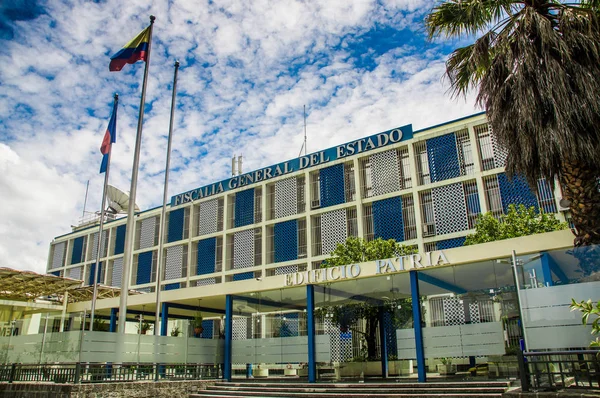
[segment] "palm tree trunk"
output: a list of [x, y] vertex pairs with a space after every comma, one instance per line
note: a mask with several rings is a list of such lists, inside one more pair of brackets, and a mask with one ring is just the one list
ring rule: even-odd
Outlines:
[[573, 223], [576, 230], [574, 244], [576, 247], [594, 244], [600, 244], [600, 194], [599, 190], [600, 186], [598, 171], [576, 162], [564, 160], [562, 166], [562, 171], [561, 180], [563, 187], [565, 198], [570, 201], [570, 209]]

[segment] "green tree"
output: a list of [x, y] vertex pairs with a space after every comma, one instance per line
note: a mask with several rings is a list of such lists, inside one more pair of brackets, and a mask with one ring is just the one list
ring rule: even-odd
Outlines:
[[[582, 324], [587, 325], [588, 320], [591, 315], [595, 316], [596, 318], [592, 323], [592, 334], [597, 336], [600, 332], [600, 301], [594, 305], [591, 299], [587, 301], [582, 301], [578, 303], [572, 298], [572, 304], [570, 305], [571, 311], [578, 310], [582, 312]], [[590, 347], [600, 348], [600, 337], [595, 337], [597, 338], [590, 343]]]
[[[321, 318], [331, 314], [333, 323], [339, 326], [342, 332], [348, 331], [352, 325], [361, 320], [365, 321], [365, 332], [352, 328], [352, 332], [362, 334], [367, 345], [366, 359], [372, 360], [376, 358], [376, 347], [377, 327], [381, 313], [388, 313], [396, 327], [405, 327], [412, 319], [412, 307], [410, 298], [382, 300], [373, 298], [363, 297], [360, 303], [347, 304], [321, 307], [314, 312]], [[344, 244], [338, 244], [335, 250], [331, 253], [331, 257], [325, 260], [323, 267], [332, 267], [401, 256], [416, 253], [416, 248], [401, 245], [392, 239], [384, 240], [380, 238], [370, 241], [355, 237], [349, 237]]]
[[584, 0], [577, 2], [565, 2], [554, 0], [443, 0], [426, 18], [426, 25], [430, 38], [443, 37], [469, 39], [476, 35], [475, 43], [456, 49], [445, 64], [453, 95], [463, 95], [473, 88], [478, 88], [477, 103], [485, 108], [492, 129], [500, 144], [508, 149], [506, 169], [509, 175], [523, 174], [533, 187], [541, 176], [552, 182], [557, 175], [564, 188], [565, 199], [569, 201], [573, 222], [576, 229], [575, 247], [600, 243], [600, 196], [599, 192], [600, 152], [600, 0]]
[[559, 221], [555, 218], [554, 214], [550, 214], [536, 211], [534, 207], [527, 208], [523, 205], [510, 205], [507, 214], [500, 216], [498, 220], [493, 214], [489, 212], [479, 216], [475, 228], [476, 232], [466, 237], [465, 245], [470, 245], [524, 236], [553, 231], [562, 230], [568, 228], [567, 224]]

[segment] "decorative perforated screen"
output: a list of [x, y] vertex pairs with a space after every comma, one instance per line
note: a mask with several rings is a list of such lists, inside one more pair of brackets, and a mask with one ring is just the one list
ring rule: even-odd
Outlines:
[[283, 266], [275, 269], [274, 272], [275, 275], [283, 275], [291, 273], [298, 272], [299, 270], [299, 266], [297, 265], [289, 265], [287, 266]]
[[461, 325], [465, 324], [465, 309], [462, 300], [456, 297], [443, 298], [443, 306], [445, 325], [448, 326]]
[[248, 319], [244, 317], [234, 317], [233, 321], [232, 330], [232, 340], [244, 340], [249, 338], [248, 327]]
[[436, 234], [444, 234], [467, 230], [468, 226], [466, 204], [463, 186], [461, 183], [456, 183], [432, 189], [433, 205], [434, 211]]
[[394, 192], [400, 190], [399, 171], [399, 164], [397, 151], [395, 149], [370, 155], [371, 168], [372, 172], [371, 176], [372, 180], [372, 193], [374, 196]]
[[294, 260], [298, 258], [298, 225], [297, 220], [291, 220], [285, 222], [274, 224], [274, 262], [280, 262]]
[[298, 194], [297, 177], [293, 177], [278, 181], [275, 184], [275, 218], [280, 218], [296, 214], [298, 205], [297, 202]]
[[177, 279], [183, 277], [182, 272], [184, 245], [170, 247], [166, 249], [166, 257], [165, 276], [165, 280]]
[[82, 268], [83, 267], [79, 266], [77, 267], [76, 267], [69, 269], [67, 273], [67, 277], [74, 279], [82, 280]]
[[121, 257], [122, 258], [118, 258], [113, 261], [112, 272], [111, 278], [110, 285], [116, 287], [120, 287], [122, 282], [122, 276], [123, 258]]
[[141, 249], [152, 247], [155, 245], [156, 217], [152, 217], [141, 220], [139, 247]]
[[399, 242], [404, 241], [404, 229], [402, 213], [402, 197], [394, 197], [378, 201], [374, 201], [372, 205], [372, 209], [374, 232], [374, 238], [381, 238], [385, 240], [390, 239], [394, 239]]
[[247, 230], [235, 233], [233, 238], [234, 242], [233, 259], [233, 269], [247, 268], [248, 267], [254, 266], [254, 261], [255, 249], [254, 245], [255, 241], [254, 233], [254, 229]]
[[337, 210], [328, 212], [321, 214], [321, 230], [322, 252], [324, 254], [329, 254], [336, 248], [337, 244], [345, 242], [347, 238], [347, 228], [346, 209], [339, 209]]
[[[91, 255], [89, 259], [87, 260], [95, 260], [98, 252], [98, 246], [99, 244], [98, 239], [99, 235], [98, 232], [97, 232], [92, 235], [93, 236], [92, 241]], [[107, 246], [108, 232], [109, 231], [105, 230], [103, 232], [103, 244], [104, 246], [102, 251], [101, 252], [101, 257], [105, 257], [106, 255], [107, 249], [106, 251]]]
[[66, 242], [61, 242], [53, 246], [53, 253], [51, 265], [51, 269], [62, 267], [64, 264], [64, 259], [66, 247]]
[[213, 233], [218, 231], [218, 199], [214, 199], [204, 202], [200, 203], [199, 208], [198, 227], [199, 235], [204, 235]]

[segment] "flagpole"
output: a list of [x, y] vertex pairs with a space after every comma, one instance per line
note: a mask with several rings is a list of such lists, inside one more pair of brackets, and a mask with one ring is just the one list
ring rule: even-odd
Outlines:
[[162, 263], [164, 239], [164, 231], [165, 223], [168, 188], [170, 161], [174, 116], [176, 96], [177, 77], [179, 65], [179, 61], [175, 61], [174, 66], [174, 72], [171, 109], [166, 161], [164, 187], [163, 202], [160, 221], [159, 234], [159, 244], [157, 260], [156, 295], [155, 322], [154, 332], [156, 336], [160, 335], [160, 301], [162, 274]]
[[150, 27], [147, 58], [145, 64], [139, 113], [132, 173], [126, 229], [121, 288], [118, 322], [118, 332], [124, 335], [125, 329], [127, 306], [127, 301], [129, 290], [130, 267], [131, 267], [133, 241], [134, 237], [135, 227], [134, 213], [138, 173], [144, 111], [146, 90], [151, 51], [152, 34], [155, 17], [151, 14], [150, 19]]
[[[107, 164], [105, 172], [101, 206], [99, 231], [98, 240], [95, 266], [93, 280], [93, 294], [91, 306], [91, 317], [89, 330], [93, 332], [93, 326], [94, 322], [96, 305], [98, 289], [99, 269], [101, 250], [104, 246], [104, 237], [103, 230], [105, 215], [106, 194], [108, 183], [110, 167], [110, 163], [112, 152], [112, 136], [108, 154]], [[116, 92], [114, 95], [113, 114], [118, 106], [118, 95]], [[116, 117], [114, 114], [110, 117]]]

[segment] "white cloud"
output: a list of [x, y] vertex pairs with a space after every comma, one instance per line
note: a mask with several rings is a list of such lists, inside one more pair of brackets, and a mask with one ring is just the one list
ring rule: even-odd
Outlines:
[[[13, 41], [0, 43], [0, 79], [4, 91], [0, 98], [0, 150], [2, 221], [0, 225], [0, 266], [45, 271], [49, 243], [54, 236], [69, 232], [81, 213], [86, 181], [90, 180], [88, 210], [99, 208], [103, 176], [97, 174], [101, 157], [98, 148], [109, 119], [113, 92], [119, 92], [118, 142], [114, 147], [110, 183], [128, 192], [144, 64], [128, 65], [119, 73], [108, 73], [108, 58], [148, 24], [148, 14], [156, 15], [140, 164], [137, 201], [142, 210], [159, 205], [162, 200], [163, 173], [170, 107], [174, 59], [180, 59], [178, 104], [175, 117], [170, 195], [229, 177], [231, 155], [244, 153], [246, 171], [297, 157], [302, 141], [302, 106], [306, 104], [308, 115], [308, 151], [314, 151], [411, 122], [417, 129], [476, 112], [472, 99], [452, 101], [441, 78], [444, 70], [443, 52], [432, 44], [426, 50], [408, 42], [381, 52], [368, 47], [369, 43], [356, 44], [357, 38], [375, 27], [405, 29], [408, 36], [422, 35], [420, 21], [430, 4], [422, 0], [372, 1], [222, 1], [200, 6], [193, 2], [160, 0], [155, 2], [110, 0], [98, 3], [82, 1], [56, 1], [46, 5], [46, 15], [18, 24]], [[372, 67], [355, 67], [353, 57], [373, 61]]]

